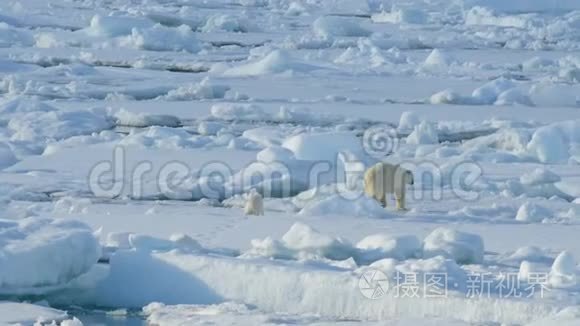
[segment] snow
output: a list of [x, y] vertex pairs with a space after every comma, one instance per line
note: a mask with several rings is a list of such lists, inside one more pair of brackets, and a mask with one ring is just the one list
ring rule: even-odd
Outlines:
[[186, 51], [192, 53], [200, 52], [201, 47], [190, 27], [186, 25], [182, 25], [174, 28], [172, 27], [167, 27], [157, 24], [152, 27], [144, 29], [132, 28], [131, 34], [121, 41], [121, 45], [139, 49], [155, 51]]
[[520, 182], [525, 185], [533, 186], [538, 185], [555, 183], [561, 181], [561, 177], [549, 170], [545, 168], [538, 168], [530, 173], [524, 174], [520, 177]]
[[516, 220], [520, 221], [529, 222], [540, 222], [546, 219], [553, 217], [553, 212], [546, 208], [536, 204], [530, 202], [526, 202], [519, 208], [516, 216]]
[[260, 30], [258, 27], [251, 23], [249, 19], [245, 17], [236, 16], [225, 14], [216, 14], [207, 18], [205, 25], [201, 29], [201, 31], [206, 33], [211, 32], [222, 31], [240, 33], [256, 32]]
[[136, 113], [121, 109], [113, 115], [116, 120], [116, 124], [125, 126], [141, 128], [152, 126], [173, 127], [177, 127], [181, 125], [181, 122], [179, 118], [174, 116], [168, 115], [156, 115], [141, 113]]
[[[278, 324], [331, 325], [477, 325], [578, 324], [578, 233], [580, 229], [580, 84], [580, 7], [577, 1], [501, 0], [329, 0], [103, 1], [0, 1], [0, 297], [11, 302], [0, 309], [0, 320], [19, 303], [37, 299], [40, 313], [57, 307], [56, 324], [90, 324], [141, 323], [245, 325]], [[378, 161], [406, 166], [416, 174], [415, 183], [407, 188], [407, 211], [385, 207], [364, 195], [363, 172]], [[441, 299], [397, 297], [397, 281], [415, 281], [421, 289], [433, 273], [446, 274], [449, 293]], [[365, 297], [364, 279], [383, 273], [391, 288], [374, 301]], [[467, 298], [473, 274], [489, 275], [494, 291], [478, 298]], [[245, 216], [244, 203], [253, 190], [263, 195], [264, 216]], [[507, 297], [500, 289], [503, 274], [518, 277], [521, 298]], [[527, 296], [542, 273], [545, 293]], [[25, 313], [21, 323], [34, 324], [38, 315]]]
[[4, 22], [0, 22], [0, 48], [6, 48], [16, 46], [28, 46], [32, 45], [34, 41], [32, 36], [29, 32], [17, 29]]
[[320, 36], [329, 38], [336, 37], [365, 37], [370, 35], [370, 31], [360, 26], [356, 21], [347, 18], [337, 17], [326, 16], [317, 18], [313, 23], [312, 26], [314, 33]]
[[422, 245], [418, 238], [414, 235], [400, 236], [395, 236], [387, 234], [376, 234], [365, 237], [356, 244], [356, 248], [366, 251], [364, 259], [368, 261], [377, 261], [386, 258], [391, 258], [399, 260], [404, 260], [412, 258], [419, 258], [422, 254]]
[[472, 8], [466, 13], [465, 18], [465, 24], [470, 25], [485, 25], [505, 27], [523, 28], [527, 28], [532, 22], [524, 15], [518, 16], [513, 16], [509, 15], [505, 16], [499, 16], [495, 14], [493, 10], [488, 7], [481, 7], [477, 6]]
[[577, 324], [580, 320], [580, 307], [576, 306], [572, 306], [574, 307], [569, 307], [564, 309], [553, 316], [547, 317], [537, 321], [534, 321], [526, 326], [547, 326], [551, 325], [572, 326]]
[[[153, 148], [166, 148], [171, 149], [182, 148], [192, 148], [199, 147], [200, 145], [196, 138], [185, 130], [181, 129], [166, 127], [153, 126], [143, 130], [137, 131], [132, 131], [129, 135], [119, 142], [119, 144], [128, 147]], [[201, 140], [201, 144], [203, 144], [203, 140]]]
[[334, 239], [328, 236], [321, 234], [307, 225], [299, 223], [295, 223], [290, 229], [282, 238], [283, 245], [292, 250], [300, 251], [322, 256], [330, 259], [337, 260], [347, 259], [348, 252], [351, 246], [349, 244], [338, 238]]
[[425, 24], [427, 21], [427, 15], [422, 10], [415, 8], [393, 8], [393, 10], [389, 12], [384, 11], [380, 13], [371, 15], [372, 22], [379, 23], [406, 24]]
[[199, 134], [204, 135], [216, 135], [225, 127], [222, 123], [216, 122], [207, 121], [203, 121], [198, 125], [198, 129], [197, 130]]
[[451, 58], [450, 58], [440, 50], [438, 49], [434, 49], [425, 60], [424, 65], [424, 66], [429, 67], [444, 67], [450, 65], [452, 62]]
[[580, 121], [568, 121], [556, 123], [539, 128], [535, 131], [530, 141], [527, 146], [529, 152], [541, 162], [546, 163], [566, 163], [573, 158], [573, 147], [580, 143]]
[[243, 255], [246, 257], [269, 257], [281, 259], [307, 259], [318, 260], [326, 258], [333, 260], [345, 260], [351, 258], [356, 251], [351, 244], [342, 239], [323, 234], [307, 225], [302, 223], [295, 223], [282, 237], [279, 241], [269, 237], [262, 239], [253, 239], [251, 242], [252, 247]]
[[10, 166], [16, 163], [18, 160], [14, 154], [10, 146], [4, 143], [0, 143], [0, 169], [2, 169]]
[[296, 159], [314, 161], [326, 161], [335, 164], [338, 159], [338, 154], [342, 152], [349, 151], [356, 154], [362, 154], [364, 151], [360, 140], [350, 133], [320, 133], [308, 134], [304, 133], [289, 138], [284, 141], [282, 146], [293, 152]]
[[289, 53], [284, 50], [277, 49], [272, 51], [263, 57], [252, 62], [238, 66], [232, 67], [224, 72], [225, 76], [233, 77], [240, 76], [256, 76], [272, 74], [278, 74], [286, 72], [307, 72], [323, 68], [313, 65], [304, 63], [292, 57]]
[[[358, 287], [360, 276], [367, 268], [358, 269], [353, 271], [338, 267], [315, 268], [318, 265], [305, 265], [298, 262], [279, 262], [253, 258], [243, 259], [224, 257], [189, 255], [173, 251], [169, 252], [148, 254], [132, 251], [117, 254], [113, 257], [111, 273], [99, 286], [97, 297], [117, 305], [138, 306], [154, 301], [175, 304], [215, 305], [224, 302], [224, 297], [233, 302], [241, 300], [262, 310], [284, 312], [290, 314], [302, 314], [312, 311], [329, 318], [368, 320], [395, 318], [425, 317], [434, 312], [439, 316], [475, 323], [484, 322], [525, 323], [545, 317], [554, 312], [552, 308], [535, 305], [527, 300], [507, 300], [500, 305], [492, 299], [482, 299], [471, 301], [458, 298], [449, 298], [445, 300], [400, 300], [393, 291], [378, 300], [369, 300], [362, 295]], [[450, 282], [465, 282], [465, 272], [451, 260], [437, 257], [431, 259], [407, 261], [400, 264], [392, 271], [424, 273], [448, 272]], [[304, 244], [334, 245], [334, 241], [323, 241], [300, 238], [297, 242]], [[148, 271], [149, 277], [136, 276], [128, 277], [134, 268]], [[327, 300], [320, 300], [321, 296], [326, 297], [342, 298], [338, 307]], [[110, 287], [123, 279], [125, 292], [116, 291]], [[179, 281], [186, 285], [176, 289], [169, 286], [168, 277], [173, 282]], [[146, 312], [153, 313], [164, 306], [156, 304], [147, 308]], [[176, 316], [180, 313], [173, 310], [171, 316]], [[386, 305], [397, 309], [383, 309]], [[487, 313], [481, 315], [482, 308]]]
[[294, 154], [291, 150], [284, 147], [278, 146], [270, 146], [257, 153], [256, 159], [261, 162], [268, 163], [279, 162], [286, 163], [291, 162], [296, 159]]
[[65, 312], [50, 308], [32, 304], [0, 301], [0, 325], [25, 325], [48, 324], [55, 322], [60, 322], [60, 325], [67, 325], [72, 326], [76, 324], [70, 324], [70, 320], [66, 323], [69, 317]]
[[422, 122], [420, 116], [414, 112], [410, 111], [406, 111], [401, 114], [400, 120], [399, 118], [398, 130], [405, 131], [409, 131], [414, 130], [416, 126], [417, 126]]
[[376, 201], [366, 196], [359, 192], [350, 192], [346, 189], [337, 194], [328, 197], [319, 199], [315, 199], [308, 203], [300, 210], [299, 214], [309, 216], [341, 215], [353, 217], [376, 218], [382, 218], [389, 217], [389, 215], [381, 205]]
[[[100, 248], [90, 228], [83, 223], [72, 220], [54, 220], [32, 217], [16, 221], [10, 220], [1, 220], [0, 245], [0, 262], [3, 267], [0, 273], [0, 292], [4, 294], [30, 294], [41, 293], [47, 289], [63, 285], [89, 270], [98, 260], [100, 253]], [[40, 268], [29, 268], [34, 265]]]
[[438, 228], [432, 232], [424, 239], [423, 246], [423, 253], [424, 257], [434, 257], [440, 255], [453, 259], [457, 262], [463, 264], [475, 264], [483, 262], [484, 246], [482, 238], [477, 235], [444, 228]]
[[143, 29], [152, 27], [154, 23], [147, 19], [142, 17], [120, 16], [110, 16], [94, 15], [91, 20], [89, 27], [85, 31], [87, 34], [95, 36], [103, 36], [110, 37], [114, 36], [127, 35], [132, 33], [133, 28]]
[[35, 141], [49, 139], [58, 140], [68, 138], [73, 136], [89, 134], [106, 129], [111, 128], [113, 124], [109, 118], [90, 111], [78, 110], [80, 111], [58, 112], [30, 112], [11, 119], [8, 124], [8, 128], [14, 132], [10, 139], [17, 140], [24, 140]]
[[525, 202], [518, 210], [516, 216], [516, 221], [529, 222], [540, 222], [551, 217], [552, 213], [551, 211], [539, 205], [535, 204], [531, 202]]
[[577, 287], [577, 265], [574, 258], [572, 254], [566, 251], [562, 251], [556, 258], [551, 268], [549, 276], [549, 282], [551, 286], [555, 288]]
[[534, 274], [542, 273], [542, 272], [541, 268], [532, 262], [526, 261], [525, 260], [521, 262], [518, 273], [518, 280], [521, 282], [530, 282], [531, 276], [532, 278]]
[[254, 105], [246, 105], [242, 104], [238, 105], [232, 104], [216, 104], [211, 107], [211, 116], [218, 119], [231, 120], [259, 120], [264, 118], [265, 114], [262, 109], [258, 106]]
[[420, 145], [437, 144], [439, 140], [436, 128], [430, 123], [426, 121], [422, 121], [421, 123], [415, 126], [412, 133], [408, 136], [406, 140], [408, 144]]
[[539, 0], [518, 0], [507, 2], [499, 0], [462, 0], [464, 7], [477, 6], [482, 6], [505, 12], [524, 12], [547, 11], [574, 10], [579, 10], [580, 6], [578, 3], [572, 0], [567, 0], [559, 1], [556, 3], [549, 3]]
[[164, 96], [161, 98], [171, 101], [185, 101], [199, 99], [218, 99], [226, 97], [226, 92], [230, 90], [230, 87], [226, 85], [222, 85], [213, 83], [209, 78], [205, 78], [200, 83], [185, 85], [187, 86], [181, 86], [176, 89], [170, 91]]

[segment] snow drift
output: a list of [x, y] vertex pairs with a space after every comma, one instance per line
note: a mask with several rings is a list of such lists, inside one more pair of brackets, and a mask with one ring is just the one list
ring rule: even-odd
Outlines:
[[0, 284], [0, 294], [31, 294], [43, 292], [46, 288], [60, 286], [85, 273], [96, 263], [100, 255], [100, 246], [91, 229], [83, 223], [72, 220], [55, 220], [31, 217], [19, 220], [0, 220]]

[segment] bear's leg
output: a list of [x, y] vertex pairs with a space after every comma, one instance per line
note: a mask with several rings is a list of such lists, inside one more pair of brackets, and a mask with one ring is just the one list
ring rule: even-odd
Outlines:
[[396, 184], [394, 193], [396, 201], [396, 209], [399, 210], [406, 210], [405, 199], [405, 185], [403, 184], [401, 185], [397, 185]]
[[387, 196], [385, 192], [383, 192], [381, 197], [383, 197], [380, 200], [381, 205], [386, 208], [387, 206]]
[[395, 193], [396, 205], [397, 210], [406, 210], [405, 199], [405, 195], [404, 190], [402, 190]]

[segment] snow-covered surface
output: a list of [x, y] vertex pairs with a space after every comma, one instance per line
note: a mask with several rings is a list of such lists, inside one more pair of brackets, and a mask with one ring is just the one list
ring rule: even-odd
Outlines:
[[[0, 300], [0, 325], [10, 311], [10, 322], [35, 323], [40, 316], [59, 321], [67, 318], [62, 312], [15, 302], [40, 301], [78, 316], [88, 324], [109, 322], [101, 314], [164, 325], [227, 324], [385, 325], [578, 325], [580, 206], [580, 4], [574, 0], [389, 0], [308, 0], [124, 1], [15, 0], [0, 2]], [[415, 176], [406, 189], [407, 212], [386, 208], [364, 194], [361, 173], [379, 160], [401, 165]], [[447, 297], [437, 299], [396, 297], [401, 272], [423, 286], [428, 275], [446, 274]], [[490, 275], [492, 285], [502, 287], [504, 275], [514, 276], [524, 297], [507, 296], [499, 287], [476, 299], [468, 298], [473, 275]], [[245, 216], [244, 207], [249, 192], [258, 192], [264, 199], [264, 216]], [[379, 271], [390, 285], [390, 291], [368, 293], [365, 283]], [[543, 275], [546, 293], [529, 296], [529, 285]]]
[[89, 227], [83, 223], [65, 219], [54, 220], [31, 217], [17, 220], [0, 220], [0, 264], [2, 268], [0, 272], [0, 293], [5, 295], [16, 294], [31, 294], [40, 293], [65, 284], [88, 271], [99, 259], [101, 252], [99, 244]]
[[75, 326], [82, 325], [80, 322], [76, 323], [68, 316], [66, 312], [61, 311], [47, 307], [24, 303], [17, 303], [4, 301], [0, 301], [0, 325], [35, 325], [50, 324], [54, 322], [59, 322], [60, 325], [69, 326]]

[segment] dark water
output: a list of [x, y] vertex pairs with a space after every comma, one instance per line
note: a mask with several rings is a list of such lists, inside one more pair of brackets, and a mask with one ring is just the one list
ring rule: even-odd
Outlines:
[[126, 314], [122, 315], [117, 315], [111, 310], [105, 310], [97, 308], [69, 307], [55, 307], [55, 308], [66, 311], [71, 316], [73, 316], [82, 321], [84, 325], [99, 326], [97, 325], [116, 326], [138, 326], [147, 325], [146, 321], [146, 317], [142, 315], [140, 310], [128, 310]]

